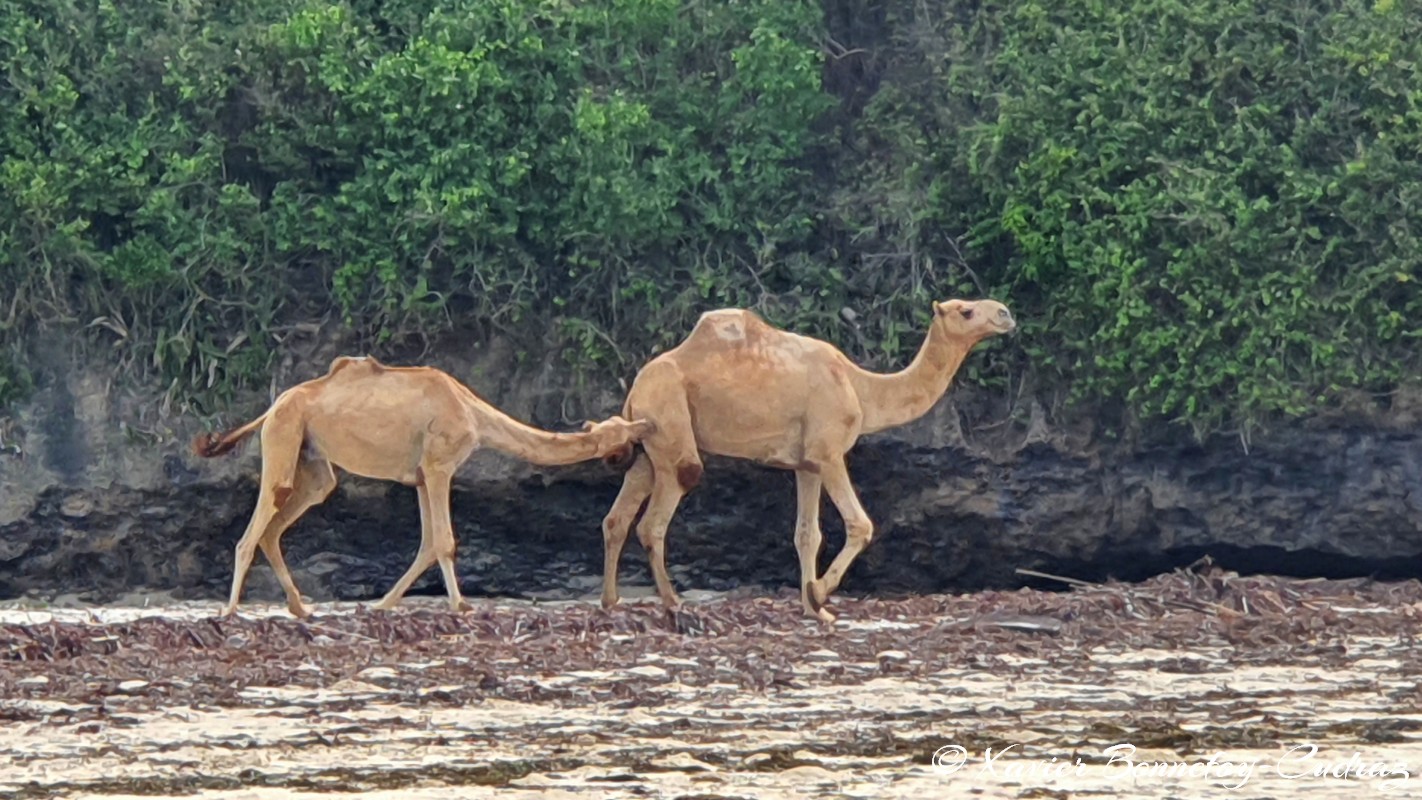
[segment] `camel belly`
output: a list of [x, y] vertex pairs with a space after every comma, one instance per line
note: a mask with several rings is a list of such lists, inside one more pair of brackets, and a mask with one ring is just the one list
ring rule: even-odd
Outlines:
[[698, 449], [717, 455], [747, 459], [774, 466], [791, 467], [800, 463], [804, 456], [804, 413], [787, 413], [763, 403], [723, 402], [691, 402], [690, 408], [694, 433]]
[[803, 447], [782, 441], [742, 441], [732, 442], [721, 440], [703, 444], [698, 440], [699, 449], [710, 454], [750, 460], [764, 465], [785, 469], [798, 469], [804, 462]]
[[424, 427], [392, 414], [377, 414], [354, 422], [348, 419], [312, 420], [308, 425], [307, 447], [344, 471], [365, 477], [415, 484], [425, 434]]

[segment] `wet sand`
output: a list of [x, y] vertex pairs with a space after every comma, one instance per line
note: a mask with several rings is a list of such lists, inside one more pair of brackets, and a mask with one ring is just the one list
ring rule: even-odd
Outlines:
[[376, 798], [471, 797], [922, 797], [1289, 798], [1422, 797], [1422, 659], [1415, 655], [1422, 590], [1416, 582], [1390, 584], [1246, 578], [1212, 570], [1174, 573], [1140, 585], [835, 601], [841, 621], [826, 627], [802, 618], [794, 596], [707, 598], [674, 615], [641, 601], [607, 612], [587, 603], [485, 602], [461, 616], [424, 597], [386, 615], [352, 604], [323, 604], [310, 622], [291, 620], [279, 606], [244, 606], [241, 619], [214, 619], [216, 603], [0, 611], [0, 747], [12, 756], [0, 769], [0, 797], [330, 798], [333, 792]]

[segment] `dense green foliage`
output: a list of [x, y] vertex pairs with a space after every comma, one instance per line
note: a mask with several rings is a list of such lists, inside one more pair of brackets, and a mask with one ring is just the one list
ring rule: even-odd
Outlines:
[[746, 288], [779, 248], [802, 252], [812, 227], [806, 169], [798, 165], [811, 139], [810, 124], [834, 103], [819, 87], [818, 8], [779, 0], [689, 5], [663, 0], [593, 4], [492, 0], [332, 3], [277, 0], [230, 5], [189, 2], [174, 5], [46, 0], [0, 3], [0, 55], [10, 75], [0, 137], [0, 285], [16, 294], [12, 333], [58, 319], [96, 324], [116, 338], [122, 354], [193, 390], [261, 376], [282, 326], [337, 307], [356, 332], [381, 338], [468, 321], [541, 337], [554, 319], [580, 359], [608, 361], [617, 351], [613, 332], [644, 344], [649, 332], [674, 332], [703, 305], [755, 302]]
[[0, 404], [30, 387], [36, 337], [85, 328], [89, 339], [193, 398], [265, 381], [273, 355], [293, 326], [334, 312], [355, 335], [376, 341], [456, 328], [516, 337], [530, 353], [559, 348], [570, 361], [627, 375], [652, 349], [678, 340], [705, 308], [754, 304], [776, 322], [828, 337], [882, 369], [916, 346], [930, 298], [987, 293], [1010, 303], [1025, 325], [1015, 344], [971, 361], [972, 379], [1031, 372], [1085, 400], [1121, 399], [1137, 415], [1187, 420], [1199, 430], [1244, 426], [1273, 413], [1304, 414], [1346, 389], [1382, 393], [1419, 374], [1422, 307], [1422, 9], [1415, 0], [1037, 2], [1026, 0], [861, 3], [496, 0], [261, 0], [240, 4], [0, 0], [0, 99]]
[[1383, 391], [1419, 374], [1422, 311], [1422, 9], [1415, 3], [1136, 0], [1064, 4], [1026, 1], [929, 6], [897, 26], [916, 35], [910, 58], [887, 66], [886, 87], [871, 102], [860, 128], [872, 141], [864, 148], [893, 150], [917, 172], [878, 178], [881, 194], [926, 198], [922, 215], [902, 230], [902, 249], [931, 246], [933, 234], [967, 232], [972, 261], [994, 265], [996, 281], [1027, 314], [1025, 344], [1035, 365], [1060, 372], [1079, 397], [1122, 398], [1140, 415], [1182, 418], [1207, 428], [1225, 422], [1244, 423], [1272, 412], [1304, 413], [1343, 389]]

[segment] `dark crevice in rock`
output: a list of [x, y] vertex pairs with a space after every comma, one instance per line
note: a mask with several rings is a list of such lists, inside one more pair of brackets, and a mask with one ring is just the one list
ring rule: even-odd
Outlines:
[[45, 412], [40, 417], [38, 427], [43, 436], [42, 464], [71, 484], [78, 482], [90, 460], [83, 438], [83, 433], [75, 412], [75, 398], [67, 382], [67, 375], [60, 371], [51, 371], [47, 377]]
[[[1269, 575], [1299, 578], [1320, 578], [1335, 579], [1368, 578], [1384, 581], [1422, 579], [1422, 553], [1394, 558], [1360, 558], [1319, 550], [1292, 551], [1270, 546], [1242, 547], [1226, 544], [1178, 548], [1162, 552], [1121, 553], [1118, 558], [1089, 561], [1044, 559], [1036, 570], [1047, 574], [1091, 582], [1117, 581], [1135, 583], [1175, 570], [1187, 568], [1206, 557], [1221, 568], [1245, 575]], [[1047, 590], [1063, 590], [1071, 588], [1064, 582], [1029, 576], [1020, 576], [1020, 585]]]

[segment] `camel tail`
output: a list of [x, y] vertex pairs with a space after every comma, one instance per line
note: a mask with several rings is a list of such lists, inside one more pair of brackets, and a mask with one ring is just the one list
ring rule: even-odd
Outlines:
[[[637, 450], [642, 449], [639, 442], [627, 442], [626, 444], [603, 457], [603, 463], [620, 472], [627, 472], [637, 459]], [[621, 416], [625, 419], [630, 419], [631, 407], [631, 397], [623, 405]]]
[[635, 461], [638, 454], [641, 449], [640, 445], [629, 443], [623, 447], [603, 457], [603, 463], [612, 468], [622, 472], [627, 471]]
[[[625, 472], [631, 468], [641, 448], [640, 443], [630, 442], [629, 443], [603, 457], [602, 460], [605, 465], [620, 472]], [[624, 419], [632, 419], [629, 415], [631, 411], [630, 398], [625, 402], [621, 413]]]
[[195, 437], [192, 442], [192, 450], [195, 455], [204, 458], [210, 458], [226, 454], [235, 448], [262, 426], [266, 419], [265, 414], [250, 422], [245, 425], [222, 434], [204, 433]]

